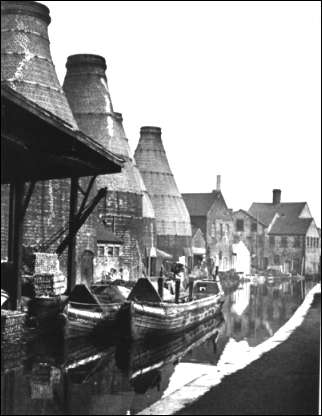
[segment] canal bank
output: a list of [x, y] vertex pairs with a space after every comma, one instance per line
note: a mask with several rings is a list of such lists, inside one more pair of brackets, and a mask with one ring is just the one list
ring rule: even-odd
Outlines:
[[176, 412], [183, 415], [198, 414], [318, 414], [318, 399], [320, 336], [320, 283], [310, 291], [303, 302], [289, 321], [284, 325], [269, 339], [256, 347], [235, 355], [234, 359], [226, 361], [220, 371], [214, 366], [201, 366], [192, 374], [193, 363], [190, 370], [191, 379], [148, 408], [144, 409], [140, 414], [172, 414]]

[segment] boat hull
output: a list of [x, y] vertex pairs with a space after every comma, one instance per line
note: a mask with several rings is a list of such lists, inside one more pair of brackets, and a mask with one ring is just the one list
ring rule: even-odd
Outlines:
[[111, 331], [115, 329], [115, 325], [117, 320], [117, 317], [123, 303], [112, 303], [104, 308], [104, 312], [94, 311], [76, 308], [69, 305], [67, 309], [67, 326], [66, 337], [71, 338], [91, 335], [92, 334], [100, 335], [106, 337], [110, 336], [107, 330]]
[[133, 340], [149, 337], [176, 334], [194, 326], [208, 319], [213, 317], [220, 312], [223, 303], [223, 299], [222, 295], [212, 295], [189, 302], [176, 304], [163, 302], [159, 303], [130, 301], [123, 307], [127, 308], [129, 326], [126, 327], [124, 320], [124, 310], [123, 317], [122, 327]]

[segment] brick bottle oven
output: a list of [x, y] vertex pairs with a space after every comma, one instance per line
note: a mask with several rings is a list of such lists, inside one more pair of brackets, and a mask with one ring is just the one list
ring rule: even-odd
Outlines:
[[[25, 1], [3, 1], [1, 5], [1, 42], [2, 46], [1, 55], [1, 81], [59, 118], [63, 124], [67, 124], [78, 131], [78, 127], [56, 74], [50, 51], [48, 33], [48, 26], [51, 20], [48, 8], [40, 3]], [[37, 182], [27, 211], [24, 226], [24, 246], [42, 246], [68, 222], [70, 180], [49, 180]], [[1, 186], [1, 259], [5, 258], [7, 254], [8, 222], [9, 190], [7, 186]], [[95, 237], [91, 231], [91, 239], [86, 238], [86, 245], [93, 249]], [[46, 248], [49, 251], [54, 251], [61, 238]], [[84, 229], [87, 235], [89, 231], [82, 227], [80, 231], [80, 240], [84, 240]]]
[[155, 211], [157, 232], [157, 247], [173, 255], [177, 261], [181, 256], [186, 256], [186, 262], [188, 265], [188, 257], [191, 257], [191, 250], [192, 238], [190, 218], [189, 214], [182, 197], [178, 189], [169, 165], [161, 137], [161, 129], [158, 127], [142, 127], [140, 133], [140, 139], [135, 152], [135, 160], [143, 178], [144, 183], [150, 196]]
[[109, 230], [122, 240], [123, 244], [118, 260], [118, 264], [129, 276], [132, 280], [141, 277], [143, 269], [146, 264], [146, 254], [155, 243], [154, 216], [153, 208], [139, 172], [135, 164], [130, 157], [130, 148], [123, 127], [121, 114], [114, 112], [106, 76], [106, 63], [104, 58], [100, 56], [84, 54], [86, 55], [74, 55], [69, 57], [66, 65], [67, 71], [63, 87], [77, 122], [82, 131], [95, 139], [107, 149], [119, 154], [127, 160], [121, 174], [99, 176], [96, 182], [97, 188], [107, 187], [108, 191], [106, 199], [99, 205], [96, 214]]

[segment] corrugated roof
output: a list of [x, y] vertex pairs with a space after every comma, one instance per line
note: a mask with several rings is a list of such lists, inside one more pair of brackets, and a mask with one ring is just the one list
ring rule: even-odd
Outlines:
[[296, 202], [294, 203], [282, 203], [278, 204], [266, 203], [253, 203], [250, 208], [248, 212], [254, 217], [259, 219], [263, 223], [268, 227], [277, 212], [280, 216], [284, 216], [291, 221], [295, 221], [299, 216], [306, 204], [305, 202]]
[[221, 191], [214, 191], [211, 193], [187, 193], [181, 194], [185, 202], [190, 215], [191, 216], [206, 216], [210, 209], [214, 204], [218, 207], [228, 210], [227, 206], [223, 197]]

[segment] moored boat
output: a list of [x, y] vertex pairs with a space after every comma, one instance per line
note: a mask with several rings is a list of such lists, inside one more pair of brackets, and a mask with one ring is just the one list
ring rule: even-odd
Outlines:
[[95, 332], [98, 336], [102, 333], [106, 337], [106, 330], [114, 330], [117, 317], [121, 307], [125, 301], [130, 291], [127, 287], [116, 284], [110, 283], [92, 285], [90, 288], [83, 284], [76, 285], [70, 296], [68, 305], [66, 309], [67, 323], [67, 327], [66, 336], [70, 338], [74, 337], [85, 336]]
[[124, 336], [135, 340], [146, 337], [160, 336], [180, 333], [181, 332], [215, 316], [220, 312], [224, 300], [222, 292], [215, 281], [206, 281], [194, 282], [194, 288], [187, 297], [177, 297], [177, 302], [163, 301], [159, 294], [148, 279], [139, 279], [121, 310], [119, 315], [120, 323]]

